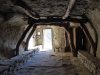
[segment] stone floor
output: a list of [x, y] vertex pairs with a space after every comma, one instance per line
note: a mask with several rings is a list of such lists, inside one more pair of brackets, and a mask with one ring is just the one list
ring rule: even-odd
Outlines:
[[62, 53], [64, 52], [58, 53], [54, 53], [51, 51], [39, 51], [39, 52], [32, 56], [32, 58], [28, 60], [29, 61], [25, 64], [23, 65], [25, 66], [19, 66], [17, 72], [16, 70], [15, 75], [92, 75], [81, 63], [77, 58], [73, 57], [71, 53]]

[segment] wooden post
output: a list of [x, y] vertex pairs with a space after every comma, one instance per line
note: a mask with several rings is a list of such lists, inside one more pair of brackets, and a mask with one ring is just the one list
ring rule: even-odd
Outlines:
[[72, 41], [73, 49], [73, 54], [76, 58], [77, 54], [77, 50], [78, 51], [77, 47], [76, 38], [77, 40], [76, 35], [77, 34], [76, 31], [79, 26], [79, 24], [77, 23], [72, 23], [71, 21], [70, 25], [72, 29], [72, 33], [71, 34], [70, 32]]
[[26, 35], [31, 28], [35, 22], [36, 20], [33, 19], [29, 17], [28, 21], [29, 25], [23, 33], [16, 46], [16, 50], [15, 48], [16, 52], [15, 55], [18, 55], [19, 53], [19, 48]]
[[29, 41], [35, 30], [37, 26], [38, 25], [33, 25], [33, 27], [28, 37], [27, 36], [26, 44], [25, 51], [28, 51], [28, 45]]
[[73, 31], [73, 41], [74, 39], [73, 43], [74, 41], [74, 46], [76, 49], [76, 28], [74, 26]]
[[74, 47], [74, 56], [77, 56], [78, 49], [77, 49], [76, 36], [77, 33], [76, 32], [77, 27], [74, 26], [73, 29], [73, 42], [72, 40]]

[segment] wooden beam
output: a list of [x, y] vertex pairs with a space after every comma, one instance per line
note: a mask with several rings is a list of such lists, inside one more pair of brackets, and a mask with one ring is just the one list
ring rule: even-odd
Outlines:
[[73, 39], [75, 50], [76, 48], [76, 28], [73, 28]]
[[71, 11], [71, 10], [74, 5], [76, 1], [77, 0], [70, 0], [68, 7], [65, 14], [62, 18], [62, 19], [66, 19], [69, 15]]
[[34, 20], [31, 18], [29, 18], [28, 21], [29, 25], [23, 33], [16, 46], [16, 50], [15, 48], [16, 52], [15, 55], [18, 55], [19, 53], [19, 48], [26, 35], [33, 25], [34, 24]]
[[28, 51], [28, 47], [29, 41], [35, 30], [37, 26], [38, 25], [33, 25], [33, 27], [29, 35], [26, 40], [26, 44], [25, 51]]
[[72, 51], [74, 57], [77, 57], [77, 50], [74, 45], [73, 35], [73, 31], [72, 28], [69, 27], [70, 23], [65, 24], [67, 25], [62, 25], [65, 27], [67, 35], [68, 35], [68, 39], [71, 51]]
[[29, 30], [31, 29], [32, 25], [29, 25], [23, 33], [21, 37], [16, 46], [16, 55], [20, 54], [19, 53], [19, 48], [26, 35]]
[[80, 26], [81, 30], [82, 29], [90, 43], [93, 49], [93, 52], [95, 58], [96, 56], [96, 50], [97, 52], [96, 44], [92, 38], [87, 28], [84, 23], [81, 23]]

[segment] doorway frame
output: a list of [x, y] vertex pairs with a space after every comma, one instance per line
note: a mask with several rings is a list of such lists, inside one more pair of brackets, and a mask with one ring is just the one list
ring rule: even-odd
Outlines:
[[54, 46], [53, 37], [54, 39], [53, 31], [52, 27], [45, 27], [47, 28], [43, 28], [42, 33], [43, 37], [42, 38], [42, 49], [44, 46], [44, 35], [43, 30], [46, 29], [51, 29], [52, 39], [52, 49], [54, 52]]

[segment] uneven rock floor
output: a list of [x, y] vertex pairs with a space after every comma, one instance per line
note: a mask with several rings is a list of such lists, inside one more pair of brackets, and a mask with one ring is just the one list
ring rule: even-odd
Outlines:
[[81, 63], [77, 58], [73, 57], [71, 53], [61, 53], [63, 52], [58, 53], [54, 53], [51, 51], [41, 51], [32, 56], [32, 58], [28, 60], [29, 61], [25, 64], [23, 65], [25, 66], [20, 66], [16, 72], [15, 71], [15, 75], [92, 75]]

